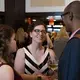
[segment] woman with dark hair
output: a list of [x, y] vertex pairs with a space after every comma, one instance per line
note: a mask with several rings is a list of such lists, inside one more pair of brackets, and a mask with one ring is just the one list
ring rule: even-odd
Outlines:
[[[42, 46], [43, 41], [45, 40], [46, 34], [46, 27], [44, 23], [42, 21], [38, 20], [34, 22], [30, 25], [29, 26], [28, 31], [30, 35], [31, 39], [32, 37], [32, 42], [29, 46], [25, 47], [22, 48], [18, 50], [16, 55], [14, 67], [16, 70], [17, 71], [22, 74], [23, 74], [25, 73], [30, 75], [30, 76], [29, 79], [32, 80], [36, 80], [35, 77], [36, 79], [39, 75], [42, 79], [43, 80], [49, 80], [48, 76], [47, 75], [48, 71], [49, 72], [48, 62], [49, 58], [53, 63], [53, 61], [56, 62], [55, 58], [55, 54], [53, 50], [46, 47]], [[34, 76], [34, 79], [31, 78]], [[29, 74], [33, 74], [31, 75]]]
[[10, 27], [6, 25], [0, 25], [0, 80], [22, 80], [22, 79], [18, 74], [12, 67], [13, 67], [13, 58], [11, 53], [15, 52], [16, 51], [16, 47], [15, 34], [14, 30]]

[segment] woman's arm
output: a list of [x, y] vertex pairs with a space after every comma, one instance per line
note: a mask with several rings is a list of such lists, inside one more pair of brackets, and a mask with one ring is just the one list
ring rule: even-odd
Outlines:
[[24, 80], [38, 80], [36, 79], [40, 77], [41, 79], [42, 80], [53, 80], [50, 76], [46, 76], [41, 74], [39, 75], [32, 75], [24, 74], [20, 74], [23, 79]]
[[6, 65], [4, 65], [0, 67], [0, 80], [14, 80], [14, 74], [13, 70], [10, 66]]
[[14, 69], [19, 73], [24, 73], [25, 65], [25, 56], [23, 48], [19, 49], [17, 50], [19, 51], [17, 51], [14, 63]]
[[59, 63], [57, 62], [58, 60], [56, 56], [55, 53], [52, 49], [49, 49], [50, 57], [50, 58], [53, 64], [54, 63]]
[[33, 75], [25, 74], [20, 74], [23, 79], [24, 80], [37, 80], [37, 75]]

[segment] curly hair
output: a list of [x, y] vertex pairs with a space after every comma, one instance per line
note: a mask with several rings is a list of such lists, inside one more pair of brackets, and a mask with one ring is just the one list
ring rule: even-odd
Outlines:
[[12, 54], [9, 53], [9, 47], [7, 42], [10, 42], [12, 36], [14, 32], [13, 28], [7, 25], [2, 25], [1, 23], [0, 28], [0, 57], [4, 60], [9, 64], [12, 65], [12, 61], [11, 63], [12, 59]]
[[33, 31], [34, 28], [39, 25], [44, 25], [44, 26], [46, 30], [46, 26], [43, 21], [39, 20], [35, 20], [37, 21], [31, 22], [33, 23], [29, 25], [27, 31], [28, 33]]

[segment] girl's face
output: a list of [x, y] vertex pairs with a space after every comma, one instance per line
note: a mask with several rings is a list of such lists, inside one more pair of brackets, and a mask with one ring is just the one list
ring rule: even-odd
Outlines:
[[17, 46], [16, 46], [15, 33], [13, 33], [13, 34], [10, 41], [9, 48], [9, 49], [11, 53], [16, 52]]
[[42, 43], [45, 39], [46, 35], [46, 30], [44, 26], [45, 25], [37, 25], [34, 29], [30, 34], [31, 38], [32, 36], [32, 41], [34, 41], [38, 43]]

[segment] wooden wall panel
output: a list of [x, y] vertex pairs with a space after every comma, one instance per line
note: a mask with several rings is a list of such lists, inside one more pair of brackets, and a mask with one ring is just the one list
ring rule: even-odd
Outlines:
[[5, 22], [6, 24], [14, 26], [14, 28], [18, 28], [20, 25], [24, 25], [25, 21], [24, 23], [25, 15], [25, 0], [5, 0]]

